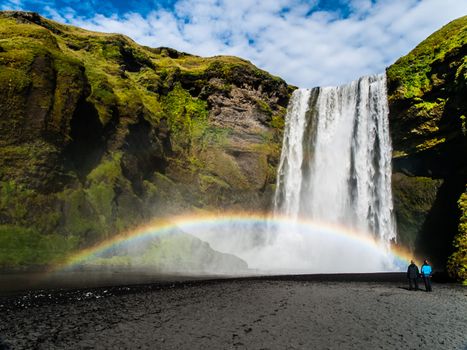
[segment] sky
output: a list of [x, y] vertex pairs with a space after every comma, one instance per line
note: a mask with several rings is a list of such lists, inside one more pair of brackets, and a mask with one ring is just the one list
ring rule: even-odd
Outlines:
[[146, 0], [142, 1], [102, 0], [0, 0], [0, 9], [35, 11], [48, 18], [92, 30], [124, 34], [141, 44], [153, 47], [164, 46], [202, 56], [233, 55], [248, 59], [257, 66], [299, 87], [313, 87], [345, 84], [364, 75], [382, 73], [385, 68], [407, 53], [426, 37], [452, 20], [467, 14], [467, 0]]

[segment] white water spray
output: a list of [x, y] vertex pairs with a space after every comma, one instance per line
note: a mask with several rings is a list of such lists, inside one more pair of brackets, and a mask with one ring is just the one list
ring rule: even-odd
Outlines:
[[386, 91], [386, 80], [384, 74], [362, 78], [347, 85], [336, 87], [317, 88], [310, 90], [299, 90], [294, 93], [287, 117], [284, 140], [278, 174], [277, 189], [274, 201], [276, 213], [296, 217], [300, 216], [316, 220], [343, 225], [352, 229], [374, 235], [382, 242], [386, 242], [395, 237], [391, 188], [391, 142], [389, 134], [388, 109]]
[[380, 242], [387, 243], [395, 237], [391, 188], [391, 160], [392, 150], [389, 133], [388, 112], [385, 75], [363, 77], [346, 86], [318, 88], [310, 90], [297, 90], [293, 95], [287, 116], [282, 153], [278, 173], [277, 188], [274, 201], [276, 214], [305, 218], [342, 225], [369, 235], [373, 233]]
[[[246, 261], [250, 267], [262, 272], [279, 273], [363, 272], [394, 271], [400, 267], [389, 250], [389, 241], [395, 237], [391, 188], [391, 159], [392, 151], [389, 132], [385, 75], [364, 77], [345, 86], [295, 90], [290, 101], [285, 122], [284, 138], [279, 166], [273, 217], [264, 233], [268, 235], [260, 245], [248, 237], [257, 237], [261, 229], [245, 226], [241, 227], [228, 225], [212, 230], [204, 230], [197, 233], [198, 237], [210, 243], [214, 249], [237, 255]], [[319, 228], [327, 225], [333, 226], [338, 232], [351, 232], [352, 240], [343, 235], [335, 235]], [[312, 229], [303, 225], [303, 221], [315, 222], [316, 226]]]
[[307, 124], [306, 115], [309, 110], [310, 90], [302, 89], [298, 89], [293, 94], [289, 105], [285, 123], [284, 137], [278, 175], [277, 189], [274, 201], [275, 212], [280, 213], [292, 218], [297, 218], [300, 210], [300, 191], [302, 180], [301, 171], [304, 160], [304, 131]]

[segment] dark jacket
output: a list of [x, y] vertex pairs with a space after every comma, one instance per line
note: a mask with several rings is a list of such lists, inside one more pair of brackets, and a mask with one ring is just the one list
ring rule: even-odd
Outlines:
[[415, 264], [411, 264], [408, 266], [407, 273], [407, 278], [413, 279], [417, 278], [419, 274], [419, 270], [417, 266]]

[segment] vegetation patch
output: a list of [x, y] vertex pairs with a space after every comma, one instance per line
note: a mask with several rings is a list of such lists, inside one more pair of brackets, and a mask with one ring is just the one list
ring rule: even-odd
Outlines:
[[79, 238], [75, 236], [65, 236], [57, 234], [41, 234], [33, 229], [22, 226], [12, 225], [0, 225], [0, 268], [8, 268], [21, 266], [25, 267], [36, 266], [49, 266], [61, 262], [72, 252], [77, 248], [79, 242]]
[[446, 55], [460, 49], [467, 44], [467, 15], [448, 24], [438, 31], [431, 35], [407, 55], [399, 59], [391, 66], [387, 69], [387, 73], [389, 82], [397, 82], [397, 86], [394, 85], [395, 93], [391, 98], [402, 97], [407, 99], [422, 96], [431, 89], [432, 84], [431, 73], [434, 62], [441, 62], [445, 59]]
[[458, 204], [460, 212], [460, 218], [459, 223], [458, 232], [453, 242], [454, 252], [451, 256], [448, 261], [447, 268], [449, 273], [452, 277], [465, 283], [467, 283], [467, 189], [461, 196], [458, 201]]

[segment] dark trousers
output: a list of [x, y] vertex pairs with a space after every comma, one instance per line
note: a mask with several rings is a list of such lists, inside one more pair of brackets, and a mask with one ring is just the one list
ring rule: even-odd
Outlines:
[[409, 290], [413, 290], [413, 289], [417, 290], [419, 289], [418, 284], [418, 279], [416, 278], [408, 278], [409, 280]]
[[427, 292], [431, 292], [432, 290], [431, 284], [431, 280], [430, 276], [423, 276], [424, 284], [425, 284], [425, 288]]

